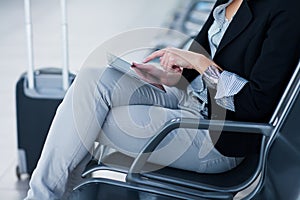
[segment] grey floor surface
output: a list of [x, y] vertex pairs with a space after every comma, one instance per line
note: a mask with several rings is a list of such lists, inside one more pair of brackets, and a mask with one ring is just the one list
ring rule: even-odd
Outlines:
[[[0, 200], [19, 200], [24, 197], [28, 188], [28, 179], [18, 181], [15, 174], [15, 170], [17, 163], [17, 138], [16, 125], [15, 86], [17, 81], [21, 74], [26, 70], [27, 64], [27, 55], [23, 4], [23, 0], [0, 0], [0, 7], [0, 104]], [[70, 65], [71, 71], [77, 73], [82, 63], [86, 57], [95, 47], [111, 37], [122, 32], [136, 28], [151, 27], [161, 27], [172, 15], [174, 9], [178, 6], [179, 0], [109, 0], [73, 0], [68, 2], [69, 39], [70, 55]], [[34, 43], [35, 65], [39, 67], [54, 66], [61, 66], [60, 27], [60, 17], [59, 0], [52, 1], [48, 0], [32, 0], [32, 16], [34, 23]]]

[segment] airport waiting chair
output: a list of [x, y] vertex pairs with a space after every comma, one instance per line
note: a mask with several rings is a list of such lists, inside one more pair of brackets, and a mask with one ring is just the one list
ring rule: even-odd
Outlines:
[[208, 17], [210, 12], [215, 4], [216, 0], [193, 0], [186, 5], [186, 8], [182, 9], [177, 15], [177, 20], [172, 20], [174, 21], [170, 25], [172, 29], [177, 30], [190, 36], [192, 36], [197, 35], [197, 34], [206, 21]]
[[[161, 49], [169, 46], [181, 48], [187, 48], [191, 41], [190, 40], [194, 38], [198, 33], [201, 29], [209, 15], [211, 10], [215, 4], [216, 0], [186, 0], [181, 3], [179, 7], [174, 14], [170, 19], [170, 21], [165, 23], [167, 24], [164, 26], [173, 31], [169, 31], [164, 34], [159, 34], [157, 38], [153, 41], [153, 45], [158, 49]], [[178, 36], [177, 31], [186, 36], [186, 37]]]
[[[251, 186], [253, 191], [243, 198], [248, 199], [264, 199], [271, 196], [275, 199], [287, 197], [294, 197], [289, 199], [295, 199], [299, 198], [300, 190], [300, 181], [299, 177], [300, 171], [300, 136], [297, 129], [298, 115], [300, 115], [300, 99], [299, 95], [300, 83], [299, 79], [300, 61], [269, 123], [256, 123], [225, 121], [189, 119], [176, 118], [166, 123], [164, 127], [153, 137], [135, 159], [116, 152], [109, 154], [98, 165], [97, 161], [91, 162], [83, 174], [84, 181], [74, 189], [81, 193], [79, 199], [196, 199], [232, 199], [238, 192], [242, 191]], [[148, 157], [168, 133], [177, 128], [187, 128], [232, 131], [238, 134], [257, 134], [261, 135], [261, 145], [258, 154], [254, 154], [245, 158], [240, 165], [233, 169], [223, 173], [211, 174], [204, 174], [166, 167], [155, 171], [148, 171], [147, 168], [153, 169], [154, 166], [147, 162]], [[108, 170], [119, 172], [127, 176], [125, 181], [112, 180], [105, 178], [98, 178], [91, 176], [95, 171]]]

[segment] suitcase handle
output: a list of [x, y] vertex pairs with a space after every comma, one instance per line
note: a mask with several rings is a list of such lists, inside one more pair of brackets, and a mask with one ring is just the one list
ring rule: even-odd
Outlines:
[[50, 67], [44, 67], [46, 68], [41, 68], [35, 71], [35, 75], [42, 75], [46, 74], [51, 75], [62, 75], [62, 71], [58, 68]]
[[[46, 67], [48, 68], [42, 68], [34, 71], [35, 82], [35, 86], [34, 89], [29, 88], [29, 84], [28, 75], [27, 77], [25, 72], [22, 77], [24, 77], [23, 86], [24, 93], [26, 97], [37, 99], [63, 99], [65, 92], [62, 88], [60, 83], [62, 82], [62, 69], [50, 67]], [[76, 77], [72, 74], [70, 74], [68, 82], [69, 80], [70, 84], [74, 79]]]
[[[34, 90], [35, 86], [34, 68], [33, 37], [32, 25], [31, 8], [30, 0], [24, 0], [25, 20], [26, 32], [27, 40], [28, 62], [28, 74], [27, 72], [28, 85], [29, 89], [30, 89]], [[61, 22], [62, 32], [62, 56], [63, 60], [62, 79], [62, 84], [65, 92], [68, 88], [70, 84], [69, 77], [69, 61], [68, 40], [68, 30], [67, 17], [66, 0], [61, 0], [61, 18], [62, 24]]]
[[63, 83], [62, 81], [63, 87], [63, 89], [66, 91], [69, 87], [70, 83], [69, 82], [69, 58], [68, 39], [68, 32], [67, 13], [67, 9], [66, 0], [61, 0], [61, 17], [62, 25], [61, 23], [62, 29], [62, 54], [63, 62], [62, 77]]
[[24, 0], [25, 19], [26, 35], [27, 39], [27, 43], [28, 61], [28, 70], [27, 74], [28, 82], [28, 86], [30, 89], [34, 89], [35, 82], [34, 79], [34, 66], [33, 47], [33, 37], [32, 32], [31, 17], [31, 13], [30, 0]]

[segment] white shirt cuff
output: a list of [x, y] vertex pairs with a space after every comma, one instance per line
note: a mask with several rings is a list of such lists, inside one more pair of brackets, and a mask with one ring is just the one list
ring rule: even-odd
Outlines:
[[227, 71], [223, 71], [220, 76], [218, 81], [217, 88], [217, 92], [215, 96], [216, 103], [220, 106], [226, 109], [233, 111], [235, 111], [234, 99], [234, 95], [236, 95], [245, 85], [248, 81], [245, 79], [233, 73]]

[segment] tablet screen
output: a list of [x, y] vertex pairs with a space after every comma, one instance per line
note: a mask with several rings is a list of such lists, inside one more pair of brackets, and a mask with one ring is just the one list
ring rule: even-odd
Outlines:
[[145, 84], [148, 85], [153, 88], [161, 92], [165, 92], [165, 90], [163, 86], [162, 85], [149, 83], [141, 79], [137, 73], [133, 70], [131, 68], [131, 64], [126, 61], [123, 59], [112, 54], [108, 53], [107, 56], [109, 66], [110, 66], [115, 69], [129, 76], [139, 80]]

